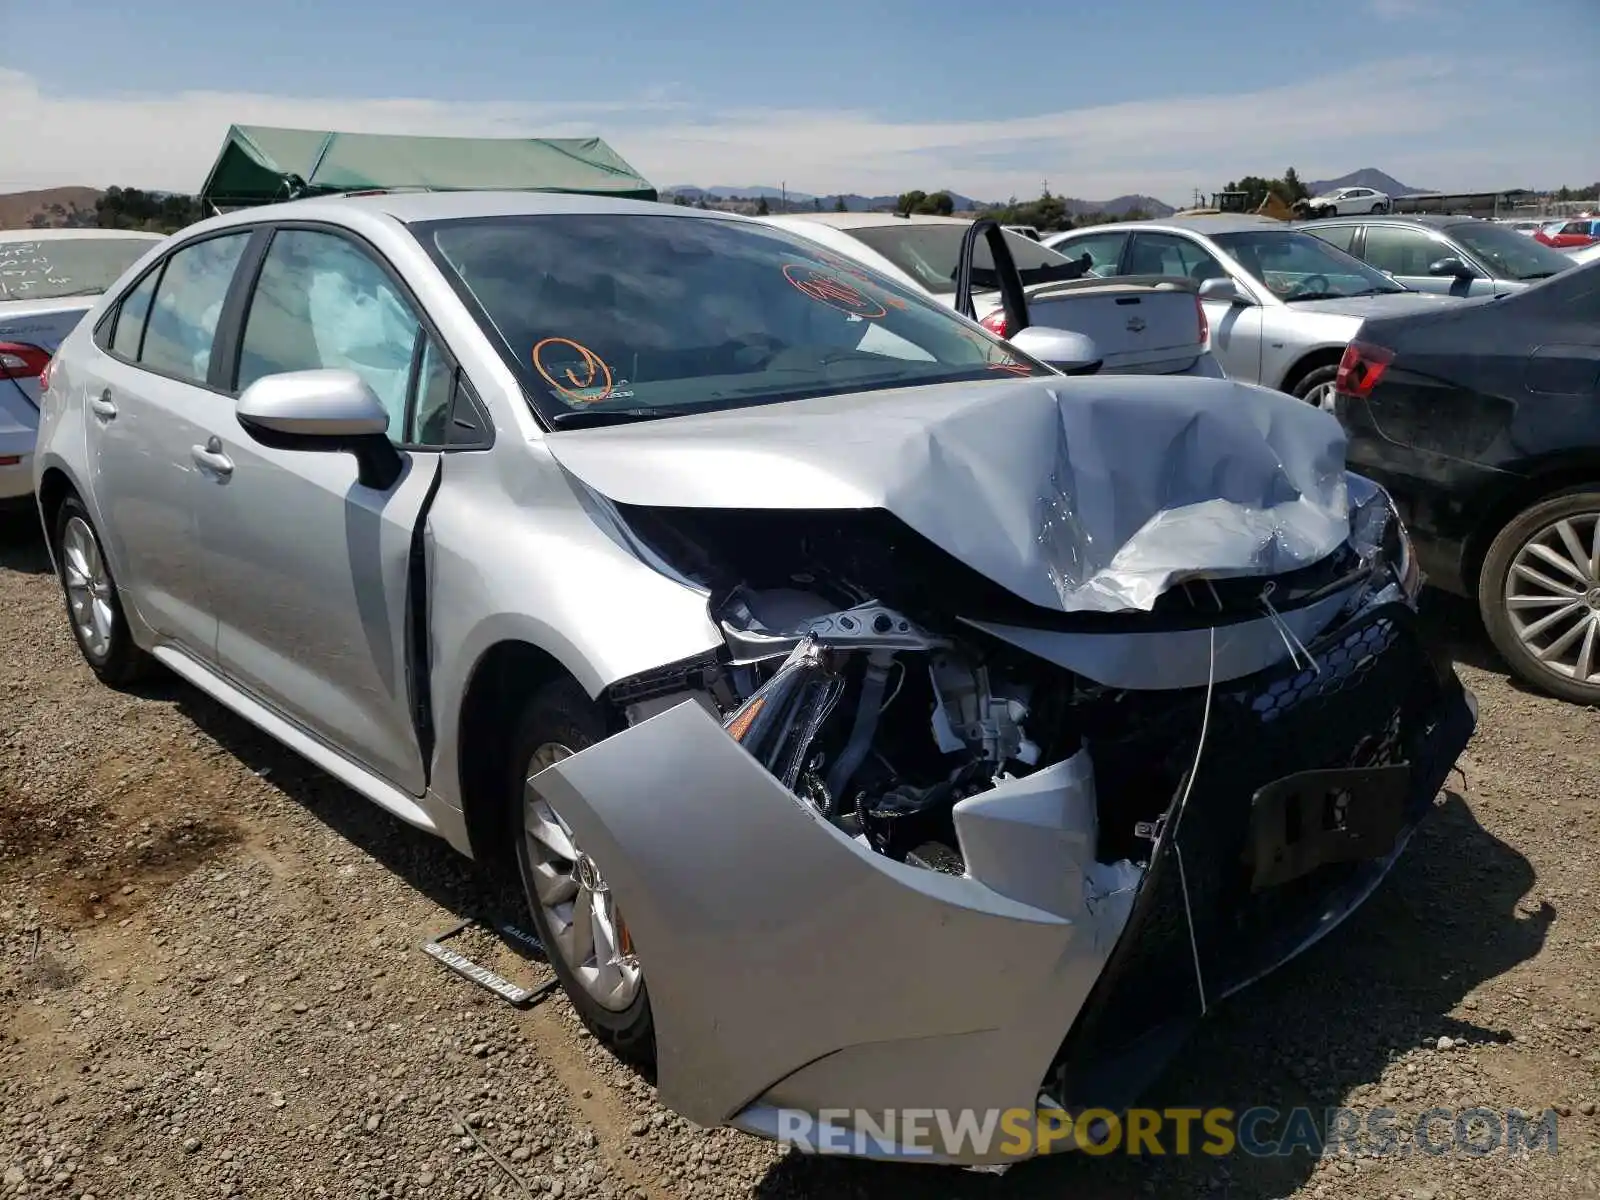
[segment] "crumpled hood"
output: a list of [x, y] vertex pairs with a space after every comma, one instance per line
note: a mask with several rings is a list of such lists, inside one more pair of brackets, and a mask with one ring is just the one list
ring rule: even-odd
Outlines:
[[1229, 380], [1129, 377], [988, 381], [845, 395], [548, 435], [549, 451], [573, 476], [616, 503], [641, 506], [748, 509], [885, 509], [947, 552], [1035, 605], [1069, 612], [1149, 610], [1164, 591], [1186, 578], [1278, 574], [1322, 559], [1350, 536], [1344, 433], [1332, 416], [1281, 393]]

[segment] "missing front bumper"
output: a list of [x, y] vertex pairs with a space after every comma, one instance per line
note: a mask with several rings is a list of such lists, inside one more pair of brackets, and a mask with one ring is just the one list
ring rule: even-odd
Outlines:
[[[1044, 1090], [1071, 1110], [1128, 1107], [1161, 1070], [1195, 1022], [1215, 1003], [1262, 977], [1330, 932], [1381, 883], [1429, 809], [1476, 725], [1475, 705], [1450, 668], [1436, 665], [1422, 643], [1410, 608], [1395, 603], [1372, 610], [1309, 646], [1315, 668], [1284, 667], [1234, 682], [1215, 695], [1208, 745], [1182, 816], [1161, 836], [1127, 926], [1043, 1081]], [[1177, 793], [1194, 745], [1151, 746], [1136, 733], [1095, 755], [1102, 789], [1115, 788], [1118, 774], [1135, 772], [1147, 785], [1154, 762]], [[1330, 821], [1330, 800], [1343, 796], [1342, 820]]]

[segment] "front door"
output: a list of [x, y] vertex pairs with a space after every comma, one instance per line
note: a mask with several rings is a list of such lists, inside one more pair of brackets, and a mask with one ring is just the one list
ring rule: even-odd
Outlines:
[[155, 266], [124, 296], [74, 386], [84, 394], [92, 489], [102, 539], [124, 598], [155, 633], [205, 662], [213, 658], [216, 622], [202, 560], [195, 514], [202, 480], [193, 453], [217, 415], [231, 411], [231, 398], [210, 386], [213, 346], [223, 302], [251, 233], [246, 230], [193, 242]]
[[[230, 405], [210, 426], [215, 469], [200, 509], [201, 537], [218, 613], [217, 658], [222, 671], [236, 684], [397, 787], [417, 796], [425, 790], [426, 776], [413, 720], [408, 604], [413, 538], [441, 463], [438, 451], [403, 449], [404, 470], [396, 484], [383, 492], [358, 483], [356, 461], [349, 454], [268, 448], [246, 433]], [[269, 374], [318, 368], [345, 368], [360, 374], [389, 410], [391, 440], [407, 445], [405, 424], [413, 389], [449, 388], [450, 375], [401, 286], [369, 250], [341, 234], [323, 229], [283, 228], [273, 233], [240, 336], [238, 390]]]

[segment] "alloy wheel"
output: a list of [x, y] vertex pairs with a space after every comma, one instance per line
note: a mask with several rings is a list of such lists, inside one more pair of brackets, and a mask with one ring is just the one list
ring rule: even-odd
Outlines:
[[88, 522], [78, 516], [72, 516], [63, 531], [61, 548], [63, 573], [74, 630], [87, 653], [94, 659], [106, 659], [112, 648], [114, 620], [112, 582], [96, 537]]
[[1315, 386], [1308, 390], [1303, 398], [1308, 404], [1331, 413], [1335, 411], [1335, 382], [1329, 381]]
[[1537, 532], [1518, 549], [1506, 577], [1504, 600], [1511, 628], [1526, 652], [1546, 671], [1581, 684], [1600, 685], [1600, 513], [1586, 513], [1560, 518]]
[[[568, 824], [544, 799], [530, 793], [524, 800], [524, 829], [535, 897], [554, 936], [555, 950], [589, 996], [607, 1010], [619, 1012], [628, 1008], [638, 995], [643, 976], [626, 927], [611, 891], [592, 860], [579, 847]], [[533, 775], [571, 755], [571, 749], [553, 742], [538, 746], [529, 762], [527, 775]]]

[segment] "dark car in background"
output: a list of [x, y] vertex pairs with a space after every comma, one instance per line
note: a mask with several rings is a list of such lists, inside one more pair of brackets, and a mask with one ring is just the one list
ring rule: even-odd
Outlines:
[[1506, 225], [1473, 217], [1374, 215], [1325, 219], [1303, 223], [1298, 227], [1385, 272], [1410, 289], [1461, 296], [1506, 295], [1527, 287], [1575, 265], [1568, 255], [1523, 235]]
[[1577, 703], [1600, 704], [1600, 263], [1573, 268], [1509, 297], [1462, 301], [1460, 305], [1402, 317], [1369, 319], [1345, 353], [1335, 385], [1334, 409], [1349, 433], [1349, 466], [1387, 487], [1413, 536], [1420, 564], [1432, 585], [1476, 599], [1490, 638], [1516, 676], [1533, 686]]

